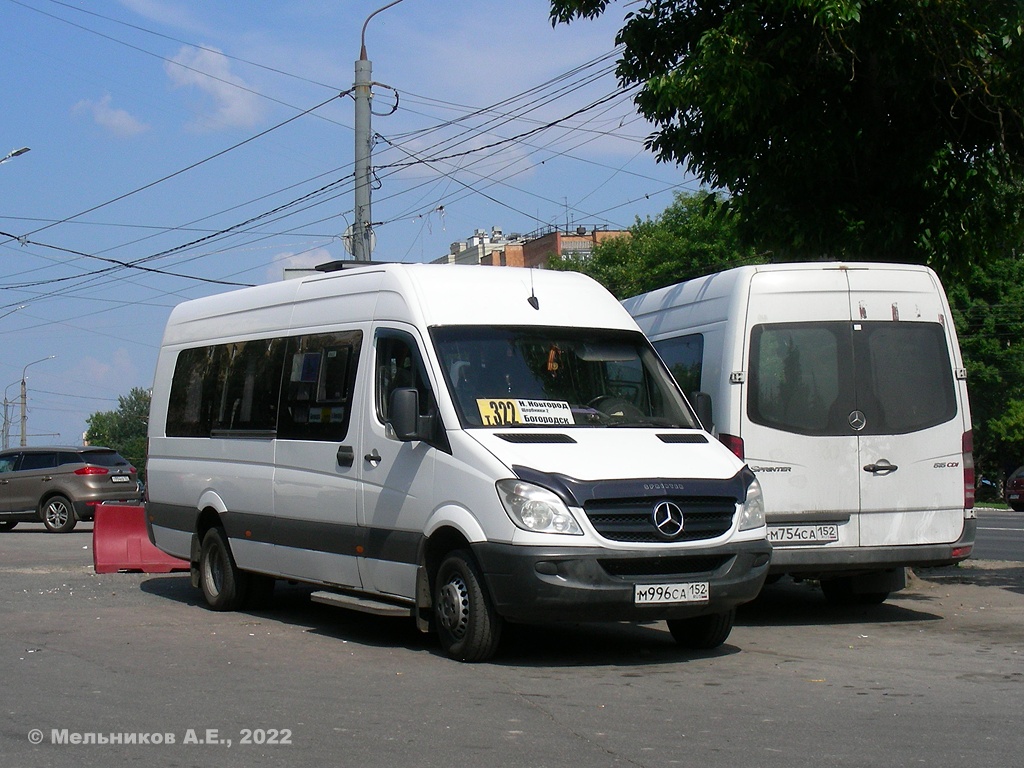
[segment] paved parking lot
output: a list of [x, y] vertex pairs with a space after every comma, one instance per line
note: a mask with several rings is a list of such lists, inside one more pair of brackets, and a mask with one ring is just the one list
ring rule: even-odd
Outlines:
[[304, 588], [285, 585], [265, 612], [217, 614], [206, 609], [184, 574], [94, 574], [89, 525], [64, 536], [44, 534], [40, 526], [22, 526], [0, 536], [0, 619], [3, 629], [0, 748], [4, 767], [141, 765], [216, 766], [671, 766], [1017, 766], [1020, 762], [1020, 727], [1024, 707], [1024, 570], [1020, 563], [970, 562], [964, 567], [928, 572], [883, 606], [841, 610], [828, 606], [812, 584], [779, 583], [742, 611], [729, 643], [712, 653], [687, 655], [676, 648], [663, 624], [511, 629], [495, 662], [471, 666], [450, 661], [405, 621], [369, 617], [309, 603]]

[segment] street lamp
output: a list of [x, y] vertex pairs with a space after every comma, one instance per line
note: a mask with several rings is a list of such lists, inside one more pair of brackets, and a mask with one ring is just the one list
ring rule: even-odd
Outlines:
[[27, 444], [26, 438], [27, 416], [26, 408], [27, 400], [26, 372], [28, 367], [49, 360], [54, 359], [57, 355], [52, 355], [30, 363], [24, 366], [20, 384], [21, 384], [21, 431], [20, 446], [24, 448]]
[[8, 316], [20, 310], [25, 308], [26, 305], [20, 305], [16, 307], [1, 315], [0, 314], [0, 319]]
[[0, 164], [7, 162], [13, 158], [24, 154], [31, 150], [29, 147], [24, 147], [17, 149], [13, 150], [6, 155], [0, 160]]

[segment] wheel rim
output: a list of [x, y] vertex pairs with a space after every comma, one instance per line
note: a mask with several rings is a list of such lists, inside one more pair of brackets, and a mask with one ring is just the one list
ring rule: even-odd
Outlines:
[[224, 575], [224, 567], [222, 557], [219, 549], [213, 549], [207, 559], [204, 571], [205, 579], [208, 591], [214, 597], [220, 594], [222, 588]]
[[460, 576], [452, 576], [442, 588], [438, 605], [438, 614], [440, 622], [453, 638], [460, 639], [465, 636], [467, 630], [469, 618], [469, 591], [465, 581]]
[[48, 503], [46, 510], [46, 522], [53, 528], [59, 528], [64, 526], [67, 522], [69, 513], [65, 504], [55, 501]]

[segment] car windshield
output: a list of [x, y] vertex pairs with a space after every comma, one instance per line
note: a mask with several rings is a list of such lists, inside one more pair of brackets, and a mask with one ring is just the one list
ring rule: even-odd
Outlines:
[[464, 427], [586, 427], [619, 426], [661, 428], [671, 427], [696, 428], [696, 422], [674, 382], [642, 334], [638, 332], [556, 327], [507, 327], [447, 326], [432, 329], [432, 339]]

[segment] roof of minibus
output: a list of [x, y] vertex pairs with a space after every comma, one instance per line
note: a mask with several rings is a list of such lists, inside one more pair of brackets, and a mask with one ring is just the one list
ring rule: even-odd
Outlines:
[[[228, 292], [185, 302], [172, 310], [164, 340], [165, 345], [208, 338], [277, 332], [291, 328], [308, 328], [314, 320], [321, 323], [370, 320], [395, 320], [428, 326], [443, 325], [537, 325], [636, 329], [635, 322], [607, 290], [590, 278], [578, 273], [526, 268], [423, 264], [375, 264]], [[340, 297], [346, 299], [324, 310]]]

